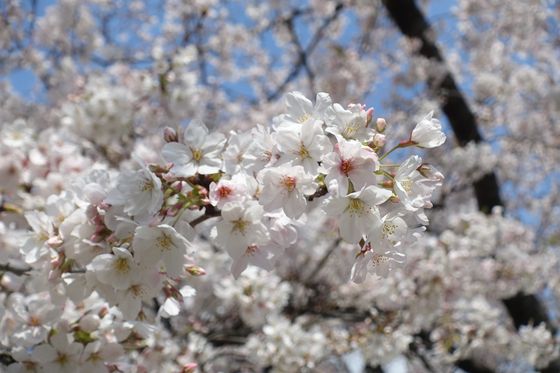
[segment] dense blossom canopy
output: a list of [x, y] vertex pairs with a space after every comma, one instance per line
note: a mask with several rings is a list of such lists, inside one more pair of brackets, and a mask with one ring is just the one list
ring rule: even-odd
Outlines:
[[[460, 0], [427, 32], [412, 38], [399, 24], [390, 1], [330, 0], [295, 2], [224, 0], [201, 1], [7, 0], [0, 4], [0, 195], [0, 371], [15, 372], [300, 372], [334, 372], [391, 371], [390, 364], [404, 363], [410, 372], [452, 371], [458, 367], [471, 372], [555, 370], [559, 353], [555, 324], [560, 286], [558, 247], [560, 200], [558, 186], [560, 91], [558, 32], [559, 4], [544, 1]], [[466, 98], [468, 112], [460, 117], [471, 142], [462, 138], [448, 103], [458, 96]], [[490, 186], [502, 200], [491, 205], [482, 203], [489, 174], [500, 184]], [[21, 75], [35, 82], [30, 90], [23, 87]], [[445, 56], [434, 54], [439, 39]], [[465, 128], [468, 115], [478, 127]]]

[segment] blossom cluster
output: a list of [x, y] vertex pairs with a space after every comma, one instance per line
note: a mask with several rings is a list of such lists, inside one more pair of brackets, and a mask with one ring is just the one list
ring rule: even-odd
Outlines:
[[[298, 241], [298, 227], [304, 226], [311, 210], [334, 218], [340, 239], [357, 246], [351, 277], [356, 282], [364, 281], [367, 272], [385, 275], [397, 264], [403, 263], [405, 247], [416, 239], [427, 221], [424, 209], [431, 207], [430, 197], [444, 177], [433, 167], [424, 163], [416, 154], [399, 163], [386, 163], [387, 156], [396, 149], [414, 146], [432, 148], [446, 141], [440, 123], [429, 114], [411, 132], [409, 137], [384, 153], [386, 121], [373, 118], [373, 110], [354, 104], [344, 107], [332, 101], [327, 93], [319, 93], [315, 104], [298, 92], [286, 94], [286, 112], [274, 118], [271, 127], [259, 126], [248, 132], [231, 132], [228, 138], [219, 132], [211, 133], [201, 121], [194, 121], [179, 131], [168, 128], [164, 131], [165, 144], [160, 152], [165, 163], [149, 165], [137, 159], [137, 166], [115, 172], [102, 168], [85, 171], [62, 192], [48, 197], [43, 209], [25, 211], [25, 218], [33, 231], [22, 238], [21, 259], [36, 279], [46, 281], [37, 296], [51, 298], [53, 306], [46, 306], [38, 299], [13, 297], [5, 329], [12, 332], [10, 340], [23, 340], [31, 355], [15, 353], [14, 359], [26, 364], [57, 364], [58, 369], [73, 369], [79, 361], [90, 361], [88, 353], [95, 353], [96, 361], [111, 362], [123, 353], [117, 342], [124, 340], [115, 324], [106, 329], [99, 329], [109, 320], [108, 311], [121, 322], [142, 325], [154, 317], [167, 318], [178, 314], [185, 299], [196, 292], [182, 280], [206, 273], [196, 262], [196, 248], [193, 243], [202, 232], [195, 232], [196, 225], [210, 219], [217, 219], [207, 239], [230, 255], [232, 274], [237, 278], [250, 264], [270, 271], [286, 250]], [[59, 313], [69, 307], [66, 300], [90, 310], [70, 324]], [[277, 305], [267, 306], [272, 300], [260, 300], [255, 306], [276, 309], [286, 304], [287, 298], [278, 293]], [[265, 321], [251, 316], [259, 313], [246, 305], [248, 324], [262, 325]], [[105, 356], [99, 348], [109, 349]]]

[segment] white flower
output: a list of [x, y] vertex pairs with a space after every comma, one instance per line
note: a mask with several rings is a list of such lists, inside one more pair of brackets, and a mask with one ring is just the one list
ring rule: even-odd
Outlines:
[[27, 211], [24, 216], [33, 231], [20, 250], [24, 256], [27, 263], [35, 263], [49, 254], [49, 249], [46, 242], [54, 235], [54, 230], [53, 225], [49, 217], [44, 212], [32, 211]]
[[138, 216], [153, 215], [159, 211], [163, 203], [163, 196], [161, 180], [144, 165], [142, 168], [136, 171], [124, 171], [120, 174], [115, 187], [106, 197], [105, 202], [112, 205], [123, 206], [126, 213], [132, 216]]
[[60, 317], [61, 310], [50, 304], [48, 295], [44, 296], [37, 294], [33, 294], [25, 298], [22, 294], [16, 293], [10, 298], [13, 302], [11, 306], [13, 315], [21, 324], [21, 328], [13, 333], [11, 337], [16, 344], [22, 346], [29, 347], [35, 344], [42, 342], [48, 333], [49, 326]]
[[134, 261], [132, 255], [127, 249], [119, 247], [114, 247], [113, 250], [114, 255], [110, 254], [103, 254], [98, 256], [88, 265], [88, 269], [92, 270], [95, 274], [98, 281], [111, 286], [116, 289], [125, 289], [129, 287], [131, 280], [137, 271], [142, 272], [138, 266]]
[[338, 140], [345, 139], [349, 140], [354, 139], [360, 141], [367, 141], [372, 137], [373, 131], [367, 127], [368, 121], [368, 115], [372, 115], [370, 110], [366, 111], [361, 105], [349, 105], [347, 110], [340, 105], [335, 103], [334, 105], [327, 110], [327, 117], [326, 121], [327, 125], [326, 132], [332, 133]]
[[18, 149], [27, 149], [34, 144], [33, 136], [35, 131], [34, 130], [34, 126], [29, 124], [22, 118], [19, 118], [10, 124], [3, 124], [2, 135], [0, 139], [1, 143], [11, 148]]
[[340, 234], [343, 240], [352, 243], [357, 243], [365, 236], [381, 226], [381, 218], [377, 206], [388, 200], [391, 196], [393, 192], [372, 185], [343, 197], [335, 197], [328, 201], [324, 209], [330, 216], [338, 217]]
[[244, 173], [236, 173], [230, 180], [223, 176], [218, 183], [212, 182], [209, 187], [209, 198], [212, 205], [217, 207], [220, 209], [228, 202], [242, 201], [246, 199], [250, 199], [253, 189], [255, 189], [256, 180], [251, 176]]
[[411, 136], [411, 141], [415, 143], [417, 146], [425, 148], [432, 148], [437, 147], [443, 144], [446, 140], [446, 136], [442, 130], [441, 124], [438, 119], [432, 118], [434, 112], [432, 111], [417, 124], [413, 130]]
[[398, 209], [397, 210], [393, 210], [383, 216], [381, 220], [382, 224], [371, 231], [368, 238], [377, 252], [393, 251], [401, 247], [408, 237], [408, 226], [404, 219], [401, 216], [404, 212]]
[[267, 230], [261, 220], [263, 215], [263, 209], [258, 203], [252, 201], [243, 203], [237, 202], [227, 203], [222, 210], [222, 216], [223, 220], [216, 224], [216, 228], [213, 234], [216, 243], [223, 248], [225, 248], [234, 261], [239, 260], [246, 252], [247, 248], [253, 245], [259, 245], [264, 244], [269, 240]]
[[11, 354], [12, 358], [17, 362], [9, 365], [6, 369], [6, 373], [37, 373], [42, 372], [39, 362], [33, 355], [31, 349], [21, 346], [17, 346], [11, 349]]
[[124, 318], [128, 320], [134, 320], [138, 315], [142, 307], [142, 302], [150, 301], [157, 293], [160, 282], [160, 278], [159, 274], [153, 271], [149, 271], [145, 272], [141, 272], [133, 273], [128, 287], [117, 292], [117, 304], [119, 309], [122, 313]]
[[62, 331], [55, 334], [50, 338], [50, 344], [43, 344], [35, 347], [32, 353], [32, 357], [41, 363], [44, 367], [44, 371], [49, 372], [72, 373], [78, 371], [79, 359], [83, 348], [81, 344], [75, 342], [67, 335]]
[[266, 211], [272, 211], [281, 207], [288, 217], [295, 218], [300, 217], [305, 210], [307, 205], [307, 201], [306, 196], [313, 195], [318, 185], [313, 181], [313, 177], [305, 173], [303, 166], [282, 166], [278, 167], [264, 169], [259, 175], [261, 181], [263, 186], [259, 199]]
[[[396, 251], [385, 251], [385, 252], [374, 249], [370, 249], [357, 255], [352, 268], [350, 279], [356, 283], [363, 283], [368, 273], [370, 274], [374, 274], [381, 277], [387, 277], [389, 273], [397, 266], [402, 266], [405, 262], [405, 255]], [[372, 244], [368, 242], [365, 246], [369, 246]]]
[[431, 192], [432, 189], [428, 190], [421, 182], [424, 178], [417, 170], [422, 164], [422, 159], [418, 156], [414, 155], [405, 160], [399, 167], [394, 178], [394, 190], [400, 201], [408, 211], [415, 211], [425, 206], [426, 202], [426, 194]]
[[268, 245], [258, 245], [254, 244], [248, 246], [242, 254], [242, 255], [235, 257], [232, 256], [233, 262], [232, 261], [231, 272], [236, 279], [247, 268], [248, 264], [251, 264], [269, 271], [273, 268], [273, 262], [275, 247]]
[[377, 226], [371, 231], [367, 242], [362, 249], [361, 253], [356, 257], [351, 274], [351, 280], [357, 283], [365, 281], [366, 273], [375, 274], [379, 276], [384, 277], [398, 265], [402, 265], [405, 260], [405, 255], [398, 251], [402, 243], [407, 237], [408, 228], [406, 222], [398, 214], [398, 212], [391, 212], [383, 216], [381, 226]]
[[245, 154], [248, 150], [253, 142], [253, 139], [251, 134], [247, 132], [243, 133], [236, 133], [232, 131], [229, 138], [227, 147], [223, 154], [223, 168], [226, 173], [233, 174], [242, 170], [245, 163]]
[[107, 368], [104, 363], [110, 363], [114, 361], [124, 354], [125, 352], [121, 344], [115, 343], [108, 343], [97, 340], [87, 344], [84, 349], [80, 359], [80, 373], [107, 373]]
[[292, 165], [302, 165], [307, 173], [317, 174], [318, 163], [325, 154], [331, 152], [332, 146], [330, 141], [323, 131], [321, 122], [315, 121], [302, 125], [296, 124], [282, 127], [276, 132], [275, 137], [278, 145], [278, 149], [282, 152], [281, 160], [285, 162], [291, 162]]
[[343, 196], [348, 193], [348, 183], [350, 180], [357, 191], [368, 185], [376, 184], [376, 177], [373, 173], [379, 169], [379, 164], [377, 154], [357, 141], [348, 141], [341, 139], [335, 147], [335, 151], [327, 155], [323, 160], [322, 166], [327, 174], [325, 181], [328, 187], [329, 192], [336, 191], [337, 194]]
[[221, 156], [226, 140], [225, 136], [220, 133], [214, 133], [210, 134], [207, 127], [201, 121], [195, 120], [188, 125], [184, 133], [184, 144], [175, 142], [167, 143], [162, 150], [162, 156], [168, 162], [174, 163], [171, 171], [176, 175], [182, 177], [189, 177], [198, 173], [203, 174], [211, 174], [219, 172], [222, 164]]
[[285, 105], [288, 113], [277, 118], [278, 121], [287, 121], [292, 123], [305, 124], [310, 124], [310, 122], [318, 121], [322, 122], [325, 114], [326, 109], [330, 106], [332, 102], [330, 97], [327, 93], [321, 92], [317, 94], [315, 105], [300, 92], [294, 91], [285, 95]]
[[183, 272], [183, 266], [186, 260], [187, 249], [190, 248], [190, 243], [171, 226], [165, 224], [161, 224], [156, 227], [141, 226], [136, 228], [133, 241], [134, 256], [139, 263], [148, 268], [153, 268], [162, 259], [168, 276], [173, 277], [179, 277]]
[[278, 154], [278, 150], [276, 147], [276, 142], [271, 133], [269, 128], [266, 128], [261, 125], [257, 125], [251, 132], [252, 143], [244, 154], [244, 164], [248, 171], [255, 172], [272, 165], [276, 162]]

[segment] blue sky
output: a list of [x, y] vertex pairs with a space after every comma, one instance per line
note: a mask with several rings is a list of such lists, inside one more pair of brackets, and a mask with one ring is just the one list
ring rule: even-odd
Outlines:
[[[0, 77], [3, 80], [8, 80], [11, 84], [15, 92], [24, 97], [30, 100], [35, 100], [42, 101], [42, 96], [37, 79], [31, 71], [26, 69], [13, 70], [8, 77]], [[455, 2], [454, 0], [432, 0], [427, 9], [427, 15], [430, 20], [435, 22], [449, 14], [451, 8]], [[376, 95], [375, 92], [368, 98], [368, 104], [376, 108], [378, 115], [385, 115], [382, 110], [383, 104], [382, 100], [384, 99], [383, 95]], [[56, 3], [56, 0], [37, 0], [37, 14], [40, 16], [44, 15], [47, 8], [51, 5]], [[300, 28], [298, 31], [304, 45], [309, 41], [310, 35]], [[379, 83], [378, 92], [386, 91], [385, 87], [390, 83], [381, 81]], [[239, 20], [243, 23], [243, 18], [239, 13]], [[351, 28], [347, 32], [349, 37], [352, 32]], [[236, 7], [231, 7], [229, 11], [235, 11]], [[275, 48], [271, 43], [271, 50]], [[241, 89], [243, 92], [243, 87], [236, 87]], [[26, 1], [24, 4], [28, 4]]]

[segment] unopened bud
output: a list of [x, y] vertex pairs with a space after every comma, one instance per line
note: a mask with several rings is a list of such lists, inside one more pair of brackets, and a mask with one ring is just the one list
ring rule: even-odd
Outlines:
[[164, 140], [169, 143], [172, 142], [178, 142], [178, 137], [177, 133], [173, 128], [169, 127], [165, 127], [163, 133]]
[[382, 133], [385, 131], [387, 123], [386, 122], [384, 118], [378, 118], [376, 122], [376, 130], [381, 133]]
[[383, 147], [384, 146], [386, 142], [386, 138], [385, 135], [379, 134], [375, 134], [372, 141], [373, 144], [375, 149], [379, 149]]
[[368, 127], [371, 123], [373, 118], [373, 114], [374, 112], [373, 108], [371, 108], [367, 110], [366, 115], [366, 127]]
[[186, 184], [187, 183], [183, 181], [179, 181], [179, 182], [173, 184], [172, 186], [175, 190], [177, 192], [181, 192]]
[[188, 363], [184, 365], [181, 371], [181, 373], [194, 373], [196, 369], [199, 366], [195, 363]]
[[394, 184], [393, 180], [387, 180], [383, 182], [382, 185], [384, 188], [391, 189], [393, 188]]
[[106, 316], [108, 313], [109, 315], [109, 309], [106, 307], [104, 307], [100, 309], [98, 313], [99, 317], [102, 318]]
[[151, 164], [148, 166], [151, 172], [158, 174], [164, 174], [168, 173], [171, 167], [170, 163], [162, 166], [162, 165], [155, 164]]
[[185, 269], [190, 275], [197, 276], [205, 275], [206, 273], [206, 272], [203, 268], [196, 265], [187, 265], [186, 264]]

